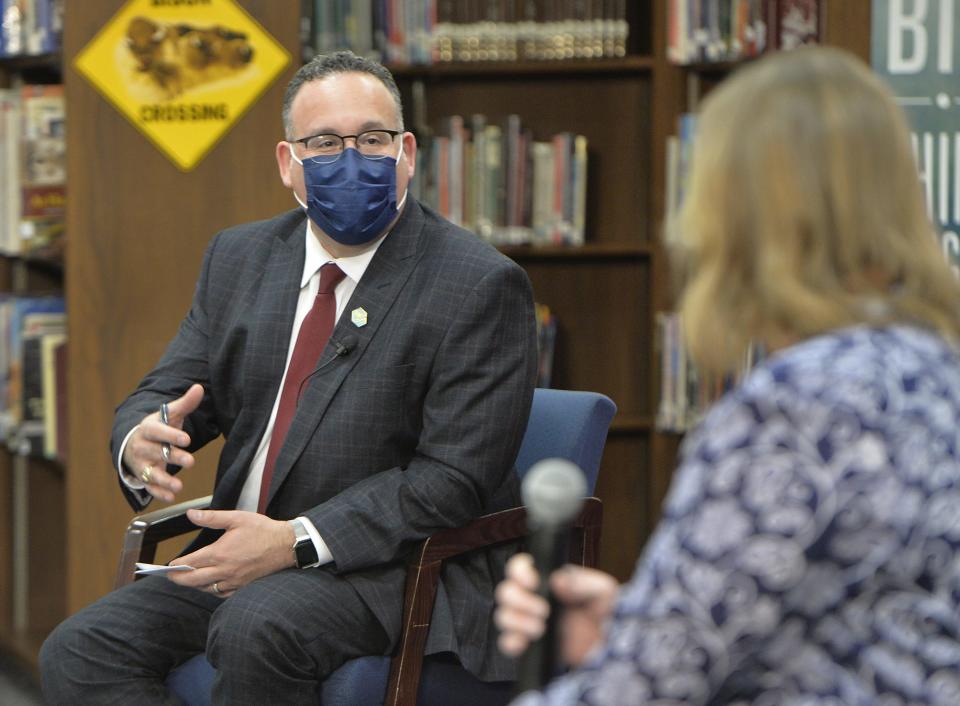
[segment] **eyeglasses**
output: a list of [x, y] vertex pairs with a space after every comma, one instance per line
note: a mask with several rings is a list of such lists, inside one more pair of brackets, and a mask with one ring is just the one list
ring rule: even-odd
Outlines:
[[356, 148], [363, 156], [374, 159], [388, 156], [392, 156], [392, 146], [394, 138], [402, 133], [400, 131], [384, 129], [366, 130], [355, 135], [319, 134], [291, 141], [303, 145], [305, 154], [303, 158], [324, 157], [337, 157], [344, 151], [346, 139], [354, 139]]

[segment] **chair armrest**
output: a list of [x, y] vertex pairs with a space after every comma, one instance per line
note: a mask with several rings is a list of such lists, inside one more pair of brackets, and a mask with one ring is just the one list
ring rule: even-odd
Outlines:
[[[522, 539], [529, 535], [526, 520], [527, 515], [525, 507], [518, 507], [482, 516], [466, 526], [441, 530], [424, 540], [418, 554], [411, 565], [420, 566], [434, 562], [439, 562], [470, 551], [490, 547], [500, 543]], [[596, 498], [586, 498], [580, 512], [572, 524], [575, 535], [580, 535], [585, 530], [599, 532], [602, 516], [602, 502]], [[574, 554], [570, 559], [579, 563], [585, 563], [579, 554]]]
[[[402, 640], [397, 653], [392, 657], [385, 706], [413, 706], [416, 702], [424, 650], [430, 627], [436, 594], [443, 561], [467, 552], [521, 539], [528, 535], [525, 507], [518, 507], [480, 517], [464, 527], [441, 530], [424, 540], [408, 566], [404, 600]], [[603, 504], [596, 498], [586, 498], [579, 514], [573, 523], [573, 538], [570, 549], [571, 560], [586, 566], [595, 566], [598, 553]]]
[[155, 556], [156, 546], [161, 541], [185, 534], [198, 528], [187, 519], [186, 512], [190, 509], [206, 509], [211, 504], [212, 494], [155, 511], [134, 517], [129, 524], [126, 530], [114, 588], [118, 588], [130, 583], [135, 579], [134, 571], [136, 562], [152, 562]]

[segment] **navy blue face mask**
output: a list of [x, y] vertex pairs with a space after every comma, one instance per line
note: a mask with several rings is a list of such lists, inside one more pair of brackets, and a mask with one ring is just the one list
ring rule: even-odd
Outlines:
[[306, 209], [308, 217], [337, 243], [350, 246], [361, 245], [372, 241], [382, 234], [391, 223], [406, 197], [405, 192], [398, 206], [396, 190], [396, 167], [402, 148], [402, 143], [396, 158], [387, 156], [373, 159], [362, 156], [356, 149], [346, 148], [334, 161], [325, 161], [321, 158], [300, 159], [292, 153], [293, 159], [303, 167], [307, 202], [305, 206], [297, 196], [298, 202]]

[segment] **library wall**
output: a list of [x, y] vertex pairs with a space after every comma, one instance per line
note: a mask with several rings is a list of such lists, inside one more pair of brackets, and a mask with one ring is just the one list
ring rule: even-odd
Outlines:
[[[298, 64], [298, 18], [288, 1], [244, 0], [238, 2], [293, 55], [291, 64], [191, 173], [182, 172], [75, 71], [70, 62], [117, 10], [120, 4], [112, 0], [67, 2], [64, 49], [68, 112], [69, 251], [66, 272], [66, 290], [70, 320], [70, 465], [66, 475], [67, 610], [72, 612], [109, 591], [113, 584], [122, 531], [133, 514], [118, 490], [108, 451], [112, 412], [160, 356], [188, 308], [206, 244], [217, 231], [232, 224], [267, 217], [295, 205], [279, 180], [273, 150], [275, 139], [283, 138], [279, 112], [284, 88]], [[185, 484], [181, 500], [210, 493], [218, 446], [201, 451], [198, 467], [182, 474]]]

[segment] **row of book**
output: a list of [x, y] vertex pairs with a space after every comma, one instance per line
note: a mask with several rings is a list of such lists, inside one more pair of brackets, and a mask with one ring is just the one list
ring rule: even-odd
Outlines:
[[65, 461], [67, 454], [67, 415], [66, 398], [67, 342], [64, 298], [55, 296], [34, 297], [2, 295], [0, 299], [0, 435], [16, 453]]
[[0, 182], [0, 253], [16, 256], [40, 257], [62, 262], [66, 199], [66, 158], [64, 89], [62, 85], [25, 85], [15, 89], [0, 89], [0, 168], [4, 177]]
[[819, 42], [822, 24], [821, 16], [822, 0], [668, 0], [668, 57], [673, 63], [684, 64], [734, 61], [757, 56], [766, 51], [782, 49], [786, 50]]
[[350, 49], [359, 54], [374, 55], [391, 64], [424, 64], [452, 62], [582, 59], [625, 56], [629, 30], [627, 0], [398, 0], [306, 0], [302, 35], [308, 56], [340, 49]]
[[588, 142], [586, 137], [568, 132], [559, 133], [546, 140], [536, 140], [531, 130], [523, 125], [520, 116], [512, 114], [500, 123], [490, 122], [484, 115], [476, 114], [467, 120], [457, 115], [443, 119], [441, 133], [421, 140], [422, 159], [413, 188], [418, 197], [451, 221], [472, 231], [495, 245], [583, 245], [585, 238]]
[[64, 0], [0, 0], [0, 57], [49, 54], [60, 50], [62, 45]]
[[712, 404], [728, 391], [737, 385], [745, 374], [764, 358], [764, 352], [760, 346], [751, 346], [745, 354], [740, 370], [735, 374], [726, 375], [706, 374], [698, 370], [689, 357], [683, 341], [682, 318], [677, 312], [657, 314], [656, 339], [659, 345], [661, 380], [660, 401], [656, 417], [656, 427], [662, 431], [686, 432], [698, 423]]

